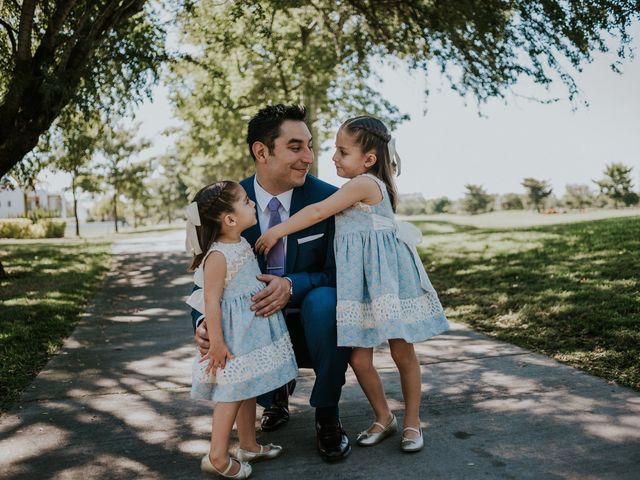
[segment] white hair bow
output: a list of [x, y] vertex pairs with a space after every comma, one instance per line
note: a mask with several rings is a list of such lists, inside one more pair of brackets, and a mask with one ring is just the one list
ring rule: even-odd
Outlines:
[[187, 219], [186, 228], [186, 240], [185, 244], [187, 252], [197, 255], [201, 254], [202, 250], [199, 244], [196, 226], [201, 226], [201, 222], [197, 202], [191, 202], [186, 209], [186, 215]]
[[401, 160], [397, 152], [396, 147], [396, 143], [395, 138], [391, 138], [388, 144], [389, 155], [393, 165], [395, 162], [396, 170], [396, 176], [400, 176], [401, 170]]

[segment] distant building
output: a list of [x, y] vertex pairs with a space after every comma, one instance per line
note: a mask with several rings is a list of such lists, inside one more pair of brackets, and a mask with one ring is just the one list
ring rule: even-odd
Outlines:
[[0, 181], [0, 218], [10, 218], [23, 217], [27, 215], [29, 211], [33, 211], [41, 209], [57, 217], [67, 217], [67, 212], [66, 203], [62, 195], [57, 193], [50, 193], [40, 189], [33, 191], [25, 191], [19, 186], [9, 177], [3, 177]]

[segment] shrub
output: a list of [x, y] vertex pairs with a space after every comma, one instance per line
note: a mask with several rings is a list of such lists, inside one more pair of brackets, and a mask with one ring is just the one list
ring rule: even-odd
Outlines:
[[64, 237], [66, 226], [66, 222], [57, 220], [49, 219], [42, 219], [37, 222], [37, 224], [42, 226], [44, 231], [44, 238], [60, 238]]
[[0, 238], [28, 239], [39, 238], [63, 238], [66, 226], [66, 222], [52, 219], [41, 219], [34, 223], [29, 219], [25, 218], [19, 218], [17, 219], [4, 219], [0, 220]]
[[4, 219], [0, 220], [0, 238], [33, 238], [31, 228], [32, 224], [31, 220], [23, 218], [18, 219]]

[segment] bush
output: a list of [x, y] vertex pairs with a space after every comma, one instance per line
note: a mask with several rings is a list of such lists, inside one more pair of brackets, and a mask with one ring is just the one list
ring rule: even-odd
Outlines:
[[65, 233], [66, 225], [66, 221], [61, 221], [50, 219], [42, 219], [37, 222], [37, 224], [42, 226], [44, 231], [44, 238], [63, 238]]
[[29, 238], [33, 238], [31, 227], [33, 224], [30, 219], [21, 218], [19, 219], [4, 219], [0, 220], [0, 238], [16, 238], [20, 239]]
[[25, 218], [17, 219], [4, 219], [0, 220], [0, 238], [28, 239], [41, 238], [63, 238], [67, 222], [51, 219], [41, 219], [34, 223], [29, 219]]

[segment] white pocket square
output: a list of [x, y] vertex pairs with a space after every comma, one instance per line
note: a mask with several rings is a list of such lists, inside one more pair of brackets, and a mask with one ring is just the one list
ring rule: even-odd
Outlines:
[[320, 238], [324, 236], [324, 233], [320, 233], [320, 234], [311, 235], [309, 236], [297, 239], [297, 243], [300, 244], [306, 243]]

